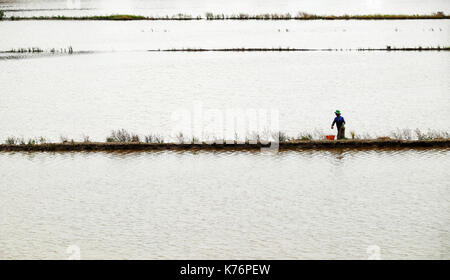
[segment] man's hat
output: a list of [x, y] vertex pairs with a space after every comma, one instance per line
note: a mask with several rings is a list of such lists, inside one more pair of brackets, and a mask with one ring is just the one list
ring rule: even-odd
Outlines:
[[335, 113], [335, 114], [339, 114], [340, 115], [341, 114], [340, 110], [336, 110]]

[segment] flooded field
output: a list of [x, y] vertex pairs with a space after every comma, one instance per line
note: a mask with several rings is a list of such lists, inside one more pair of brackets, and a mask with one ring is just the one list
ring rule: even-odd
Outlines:
[[168, 136], [176, 127], [172, 114], [180, 110], [193, 110], [200, 105], [204, 110], [217, 109], [224, 113], [226, 109], [275, 109], [279, 111], [279, 128], [295, 137], [299, 132], [319, 130], [329, 134], [331, 121], [328, 113], [330, 106], [341, 108], [345, 113], [348, 131], [383, 136], [399, 128], [449, 131], [449, 87], [450, 75], [448, 71], [450, 52], [370, 52], [258, 53], [173, 53], [119, 52], [0, 61], [2, 92], [0, 96], [0, 138], [4, 140], [8, 136], [38, 137], [45, 136], [56, 142], [62, 136], [79, 140], [86, 134], [94, 141], [104, 141], [112, 129], [124, 128], [139, 134], [156, 133]]
[[182, 21], [140, 21], [122, 22], [100, 21], [7, 21], [1, 22], [0, 36], [5, 39], [0, 41], [0, 50], [5, 51], [15, 48], [38, 47], [44, 49], [73, 47], [74, 51], [140, 51], [154, 49], [189, 48], [307, 48], [384, 48], [388, 45], [394, 47], [425, 47], [450, 46], [450, 20], [394, 20], [390, 21], [225, 21]]
[[384, 151], [285, 152], [274, 155], [255, 153], [178, 153], [170, 152], [115, 154], [101, 153], [32, 153], [0, 153], [1, 226], [0, 231], [0, 258], [67, 258], [70, 254], [65, 250], [72, 245], [79, 246], [82, 259], [98, 258], [203, 259], [267, 259], [278, 258], [287, 259], [348, 258], [365, 259], [371, 254], [367, 250], [369, 246], [379, 246], [382, 259], [446, 259], [450, 258], [449, 185], [450, 154], [448, 150]]

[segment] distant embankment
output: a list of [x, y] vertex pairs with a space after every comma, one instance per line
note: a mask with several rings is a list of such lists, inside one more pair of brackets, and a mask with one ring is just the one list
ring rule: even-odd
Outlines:
[[280, 48], [208, 48], [210, 49], [202, 48], [191, 48], [169, 49], [153, 49], [147, 51], [151, 52], [309, 52], [346, 51], [450, 51], [450, 46], [424, 47], [421, 46], [417, 47], [397, 47], [387, 46], [384, 48], [343, 48], [284, 48], [278, 47]]
[[[120, 151], [142, 151], [165, 150], [178, 150], [182, 151], [195, 150], [230, 150], [234, 151], [247, 150], [256, 150], [266, 147], [270, 147], [271, 143], [265, 144], [260, 143], [254, 144], [247, 143], [243, 144], [222, 144], [212, 143], [214, 144], [201, 143], [197, 144], [193, 143], [186, 144], [168, 143], [122, 143], [118, 142], [108, 143], [102, 143], [89, 142], [85, 143], [73, 142], [57, 143], [33, 144], [16, 145], [4, 144], [0, 145], [0, 152], [7, 152], [19, 151], [24, 152], [71, 152]], [[337, 141], [323, 140], [300, 141], [284, 142], [279, 143], [279, 149], [284, 150], [323, 149], [339, 149], [343, 148], [348, 149], [388, 149], [407, 148], [411, 149], [418, 148], [450, 148], [450, 139], [432, 140], [391, 140], [377, 139], [375, 140], [341, 140]]]
[[176, 20], [180, 21], [199, 20], [206, 20], [210, 21], [215, 20], [416, 20], [439, 19], [450, 19], [450, 16], [446, 15], [442, 12], [438, 12], [431, 14], [415, 14], [409, 15], [379, 14], [357, 15], [316, 15], [303, 12], [300, 12], [295, 15], [288, 13], [281, 14], [275, 13], [267, 13], [254, 15], [243, 13], [227, 15], [223, 14], [219, 14], [207, 13], [203, 16], [200, 15], [194, 16], [186, 14], [169, 15], [161, 16], [147, 16], [122, 14], [83, 16], [64, 16], [60, 15], [56, 16], [28, 16], [30, 17], [12, 16], [8, 17], [5, 15], [0, 16], [0, 20], [84, 20], [99, 20], [120, 21], [143, 20], [148, 20], [152, 21], [161, 20]]

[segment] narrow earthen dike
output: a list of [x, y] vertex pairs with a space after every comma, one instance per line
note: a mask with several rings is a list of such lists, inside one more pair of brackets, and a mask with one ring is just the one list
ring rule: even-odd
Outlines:
[[[14, 145], [4, 144], [0, 145], [0, 152], [20, 151], [29, 152], [76, 152], [81, 151], [85, 152], [104, 151], [141, 151], [164, 150], [230, 150], [234, 151], [257, 150], [263, 148], [269, 148], [271, 144], [260, 144], [252, 144], [248, 143], [242, 144], [210, 144], [206, 143], [192, 144], [162, 143], [97, 143], [93, 142], [83, 143], [76, 142], [72, 143], [51, 143], [27, 145]], [[418, 148], [450, 148], [450, 139], [444, 139], [440, 140], [345, 140], [335, 141], [323, 140], [301, 141], [283, 142], [278, 144], [280, 150], [324, 149], [322, 150], [333, 149], [339, 149], [343, 148], [348, 149], [390, 149], [407, 148], [411, 149]]]

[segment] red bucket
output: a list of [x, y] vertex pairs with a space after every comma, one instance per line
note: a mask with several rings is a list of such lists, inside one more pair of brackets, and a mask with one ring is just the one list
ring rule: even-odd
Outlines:
[[334, 140], [335, 139], [335, 135], [326, 135], [326, 139], [330, 140]]

